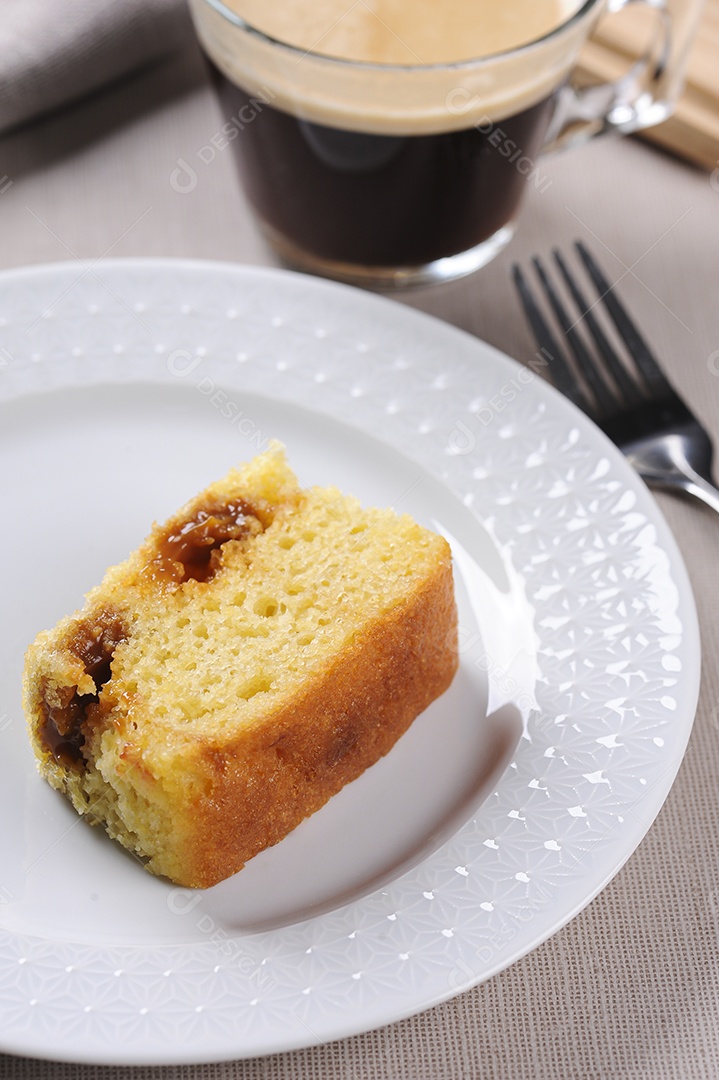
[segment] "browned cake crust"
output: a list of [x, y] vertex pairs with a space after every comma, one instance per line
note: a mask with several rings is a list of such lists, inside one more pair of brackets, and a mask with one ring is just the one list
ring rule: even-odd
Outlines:
[[319, 681], [262, 724], [259, 730], [240, 732], [228, 747], [208, 742], [197, 747], [196, 774], [206, 776], [209, 794], [193, 801], [186, 819], [186, 885], [205, 887], [240, 869], [249, 858], [277, 842], [391, 749], [415, 718], [449, 686], [456, 669], [454, 593], [450, 567], [442, 567], [413, 601], [370, 630], [363, 639], [340, 655]]
[[109, 570], [82, 610], [39, 635], [27, 653], [23, 700], [40, 771], [80, 812], [142, 858], [149, 869], [187, 887], [207, 887], [238, 871], [248, 859], [280, 839], [387, 752], [416, 716], [450, 684], [457, 665], [456, 617], [450, 552], [445, 540], [390, 511], [367, 510], [334, 489], [300, 490], [278, 447], [199, 494], [163, 526], [158, 526], [125, 563]]

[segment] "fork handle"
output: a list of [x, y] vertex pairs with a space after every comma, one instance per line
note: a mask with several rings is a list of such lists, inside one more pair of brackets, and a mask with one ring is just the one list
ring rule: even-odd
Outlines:
[[711, 484], [701, 476], [697, 476], [695, 480], [691, 480], [684, 484], [680, 485], [685, 491], [706, 503], [708, 507], [719, 512], [719, 488], [715, 484]]
[[694, 478], [687, 477], [675, 486], [694, 496], [719, 513], [719, 488], [712, 483], [697, 474]]
[[648, 485], [657, 488], [672, 491], [681, 490], [699, 499], [719, 513], [719, 489], [708, 476], [700, 475], [687, 458], [683, 439], [678, 436], [666, 436], [659, 442], [640, 443], [627, 450], [626, 456]]

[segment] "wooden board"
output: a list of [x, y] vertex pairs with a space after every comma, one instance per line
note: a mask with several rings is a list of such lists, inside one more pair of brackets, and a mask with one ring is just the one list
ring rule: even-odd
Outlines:
[[[707, 0], [697, 34], [690, 51], [684, 92], [672, 117], [660, 125], [642, 132], [642, 136], [698, 165], [711, 169], [719, 168], [719, 0]], [[651, 30], [646, 19], [652, 15], [638, 7], [603, 20], [581, 54], [579, 69], [580, 79], [593, 81], [613, 79], [626, 72], [630, 63], [639, 56]]]

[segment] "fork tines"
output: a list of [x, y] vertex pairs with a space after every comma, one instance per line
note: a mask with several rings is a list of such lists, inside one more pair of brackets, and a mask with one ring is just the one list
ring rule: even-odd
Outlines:
[[[661, 398], [679, 400], [663, 374], [647, 343], [621, 303], [594, 258], [582, 242], [576, 242], [575, 247], [600, 299], [589, 303], [560, 252], [554, 248], [553, 256], [562, 279], [579, 313], [579, 318], [571, 318], [559, 293], [540, 259], [536, 256], [532, 261], [540, 283], [591, 396], [587, 395], [566, 358], [533, 294], [526, 277], [518, 265], [513, 266], [513, 277], [525, 312], [544, 357], [550, 364], [550, 374], [557, 388], [591, 416], [606, 419], [618, 411]], [[595, 316], [593, 309], [599, 301], [603, 303], [636, 368], [639, 382], [632, 378]], [[578, 329], [580, 323], [584, 324], [611, 380], [606, 378]]]

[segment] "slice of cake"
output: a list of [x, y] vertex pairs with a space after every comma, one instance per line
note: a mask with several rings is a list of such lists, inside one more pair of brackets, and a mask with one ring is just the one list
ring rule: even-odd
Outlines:
[[238, 871], [249, 858], [280, 839], [387, 752], [420, 712], [449, 686], [457, 665], [456, 619], [450, 552], [445, 540], [391, 510], [366, 509], [334, 488], [301, 490], [279, 444], [206, 489], [151, 535], [125, 562], [108, 570], [101, 584], [89, 593], [84, 608], [38, 636], [26, 655], [24, 705], [41, 774], [69, 797], [77, 811], [146, 860], [147, 869], [186, 887], [207, 887]]

